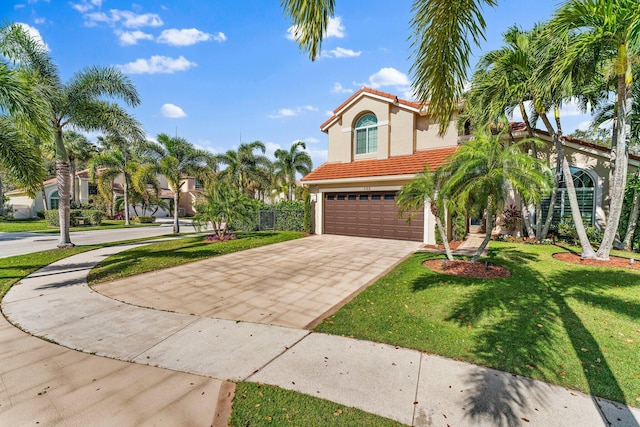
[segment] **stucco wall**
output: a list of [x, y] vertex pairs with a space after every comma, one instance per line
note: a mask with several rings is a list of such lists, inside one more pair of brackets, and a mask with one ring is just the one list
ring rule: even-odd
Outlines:
[[444, 136], [438, 136], [439, 124], [428, 118], [426, 116], [422, 117], [418, 116], [416, 123], [416, 151], [453, 146], [456, 146], [458, 142], [458, 134], [457, 125], [455, 119], [451, 121]]

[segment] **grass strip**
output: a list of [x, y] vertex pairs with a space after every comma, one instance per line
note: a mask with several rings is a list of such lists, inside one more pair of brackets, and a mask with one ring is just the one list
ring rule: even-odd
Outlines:
[[229, 426], [237, 427], [273, 425], [278, 426], [290, 425], [295, 426], [320, 426], [327, 427], [350, 426], [404, 426], [398, 422], [357, 409], [338, 404], [330, 401], [277, 387], [261, 384], [243, 382], [237, 384]]
[[492, 241], [488, 261], [507, 267], [513, 274], [504, 279], [468, 279], [436, 273], [421, 266], [425, 260], [434, 258], [434, 254], [416, 253], [376, 282], [317, 327], [316, 331], [352, 337], [406, 347], [486, 366], [556, 384], [631, 405], [640, 406], [640, 363], [638, 357], [640, 338], [640, 274], [635, 271], [564, 263], [553, 258], [551, 254], [566, 250], [558, 246], [520, 245]]
[[[23, 220], [18, 220], [0, 221], [0, 232], [29, 232], [52, 233], [59, 233], [59, 228], [55, 227], [49, 227], [44, 219], [25, 219]], [[70, 232], [81, 231], [99, 230], [125, 228], [132, 228], [154, 226], [159, 226], [159, 223], [141, 224], [133, 224], [126, 226], [124, 220], [103, 220], [101, 226], [87, 226], [71, 227]]]

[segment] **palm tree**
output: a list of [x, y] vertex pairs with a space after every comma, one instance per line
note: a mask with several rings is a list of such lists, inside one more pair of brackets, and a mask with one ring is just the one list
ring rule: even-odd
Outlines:
[[425, 203], [430, 203], [431, 211], [435, 218], [437, 228], [444, 245], [447, 258], [450, 262], [454, 260], [448, 241], [448, 237], [443, 226], [440, 216], [441, 208], [444, 201], [439, 196], [440, 187], [442, 183], [440, 177], [430, 171], [427, 164], [424, 170], [414, 179], [403, 187], [398, 194], [398, 198], [396, 202], [399, 208], [398, 214], [402, 215], [406, 212], [411, 212], [407, 221], [421, 209], [422, 209]]
[[[627, 117], [631, 110], [631, 90], [633, 82], [632, 56], [640, 50], [640, 11], [637, 0], [569, 0], [556, 12], [549, 24], [550, 33], [556, 38], [567, 40], [567, 48], [555, 65], [555, 77], [559, 80], [574, 80], [589, 77], [593, 72], [601, 71], [603, 67], [613, 66], [617, 77], [616, 98], [616, 116], [615, 129], [612, 142], [611, 162], [614, 168], [610, 188], [610, 201], [609, 214], [601, 244], [596, 255], [598, 259], [607, 260], [615, 239], [622, 210], [628, 167]], [[590, 59], [590, 67], [579, 67], [585, 57]]]
[[121, 72], [111, 67], [88, 67], [75, 74], [66, 84], [62, 82], [57, 68], [43, 46], [21, 37], [10, 25], [11, 30], [3, 34], [4, 38], [11, 46], [11, 54], [21, 63], [35, 71], [40, 94], [48, 100], [51, 107], [48, 116], [55, 143], [56, 173], [59, 194], [60, 236], [58, 247], [62, 248], [73, 246], [69, 235], [70, 217], [70, 189], [69, 158], [63, 135], [64, 128], [70, 126], [89, 131], [97, 130], [118, 132], [134, 140], [141, 140], [145, 136], [139, 123], [117, 104], [110, 102], [104, 98], [119, 99], [129, 106], [134, 106], [140, 103], [140, 99], [133, 83]]
[[467, 201], [472, 197], [486, 205], [486, 237], [471, 260], [476, 261], [489, 242], [494, 225], [493, 216], [504, 203], [505, 189], [508, 185], [515, 189], [528, 200], [537, 200], [550, 189], [543, 162], [527, 154], [524, 150], [529, 141], [524, 140], [504, 146], [501, 137], [480, 133], [460, 147], [442, 168], [442, 183], [441, 196], [454, 202]]
[[[33, 194], [41, 186], [45, 171], [33, 136], [46, 139], [50, 137], [50, 129], [45, 119], [49, 106], [45, 99], [40, 95], [34, 71], [18, 61], [20, 57], [14, 53], [15, 39], [36, 49], [37, 44], [20, 25], [7, 25], [0, 27], [0, 103], [0, 169]], [[4, 215], [4, 186], [0, 177], [0, 216]]]
[[66, 131], [64, 136], [65, 138], [67, 151], [69, 159], [70, 171], [72, 182], [71, 203], [77, 203], [79, 199], [79, 180], [76, 173], [78, 162], [87, 162], [97, 153], [97, 149], [95, 145], [90, 142], [86, 136], [75, 131]]
[[294, 189], [296, 186], [296, 174], [299, 173], [304, 176], [310, 173], [312, 169], [312, 161], [309, 155], [306, 151], [306, 144], [302, 141], [297, 141], [292, 144], [289, 150], [277, 149], [274, 154], [276, 159], [274, 165], [276, 175], [281, 178], [288, 187], [288, 200], [294, 200]]
[[165, 176], [174, 194], [174, 216], [173, 233], [180, 233], [179, 220], [179, 201], [181, 189], [184, 184], [183, 177], [192, 176], [202, 179], [210, 175], [211, 170], [208, 168], [208, 164], [211, 160], [211, 154], [203, 150], [197, 149], [185, 139], [180, 137], [172, 137], [164, 133], [162, 133], [157, 136], [158, 143], [148, 141], [141, 146], [141, 152], [143, 159], [148, 160], [156, 165], [157, 171]]
[[[268, 182], [268, 178], [267, 173], [270, 169], [270, 160], [264, 154], [266, 150], [265, 144], [260, 141], [255, 141], [250, 143], [241, 143], [237, 150], [229, 150], [224, 154], [217, 156], [219, 162], [226, 165], [226, 168], [220, 172], [220, 178], [226, 180], [239, 191], [255, 198], [256, 188], [263, 180], [265, 186]], [[263, 154], [255, 154], [256, 149]]]
[[194, 227], [199, 230], [211, 223], [213, 229], [220, 240], [224, 240], [229, 227], [232, 227], [234, 223], [246, 217], [251, 210], [251, 199], [244, 193], [239, 191], [227, 182], [223, 181], [218, 181], [207, 187], [196, 203], [196, 214], [193, 219]]
[[102, 192], [105, 198], [113, 199], [113, 181], [117, 178], [123, 176], [124, 206], [125, 225], [130, 225], [129, 194], [133, 175], [136, 169], [136, 164], [131, 159], [131, 153], [124, 144], [122, 147], [109, 149], [98, 154], [89, 161], [90, 179], [98, 183], [98, 187]]

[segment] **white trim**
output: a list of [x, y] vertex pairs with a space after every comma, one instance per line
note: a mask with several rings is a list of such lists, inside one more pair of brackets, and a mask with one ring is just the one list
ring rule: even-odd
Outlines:
[[430, 235], [429, 230], [431, 215], [431, 202], [426, 200], [424, 204], [424, 212], [423, 235], [423, 242], [424, 244], [428, 244], [432, 243], [429, 240]]
[[377, 126], [388, 126], [389, 124], [389, 120], [382, 120], [384, 121], [379, 121], [377, 124]]
[[353, 128], [349, 127], [347, 128], [342, 128], [341, 131], [343, 133], [349, 133], [353, 131]]
[[386, 176], [382, 175], [365, 177], [343, 178], [336, 179], [314, 180], [302, 181], [306, 185], [337, 184], [342, 184], [367, 182], [386, 181], [407, 180], [411, 180], [415, 178], [417, 174], [406, 174], [402, 175], [392, 175]]

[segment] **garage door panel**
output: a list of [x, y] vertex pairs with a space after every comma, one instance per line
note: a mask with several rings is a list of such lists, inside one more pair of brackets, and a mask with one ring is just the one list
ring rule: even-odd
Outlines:
[[367, 237], [373, 237], [419, 241], [423, 241], [423, 212], [419, 212], [412, 220], [410, 226], [406, 221], [406, 215], [402, 218], [398, 217], [395, 202], [396, 194], [389, 192], [364, 192], [360, 193], [334, 193], [325, 194], [324, 213], [324, 232], [328, 234], [338, 234]]

